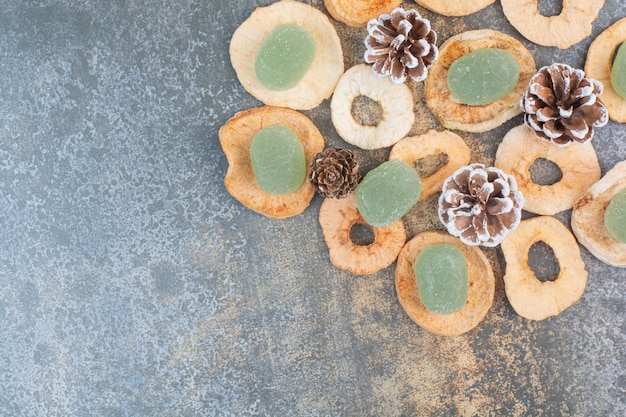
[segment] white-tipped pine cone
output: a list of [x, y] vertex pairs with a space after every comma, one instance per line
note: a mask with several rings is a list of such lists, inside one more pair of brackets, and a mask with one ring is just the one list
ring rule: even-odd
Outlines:
[[364, 39], [367, 49], [364, 55], [365, 62], [372, 64], [374, 73], [381, 77], [389, 76], [393, 82], [399, 84], [404, 82], [409, 77], [416, 81], [422, 81], [427, 77], [429, 69], [438, 57], [438, 49], [436, 45], [437, 35], [431, 28], [430, 21], [424, 18], [414, 9], [405, 10], [401, 8], [396, 8], [389, 14], [383, 14], [377, 19], [370, 20], [367, 25], [368, 36]]
[[528, 89], [522, 97], [520, 104], [525, 114], [524, 123], [534, 129], [538, 137], [550, 141], [559, 146], [566, 146], [572, 143], [584, 144], [592, 138], [595, 127], [605, 126], [609, 120], [608, 111], [599, 98], [603, 90], [603, 84], [593, 78], [586, 78], [583, 70], [573, 68], [566, 64], [553, 64], [542, 68], [531, 78]]
[[517, 189], [517, 184], [513, 177], [494, 167], [485, 168], [484, 164], [472, 164], [460, 168], [444, 182], [441, 195], [439, 199], [439, 218], [451, 235], [458, 237], [463, 243], [474, 246], [479, 245], [490, 247], [497, 246], [507, 234], [519, 225], [523, 203], [523, 196]]

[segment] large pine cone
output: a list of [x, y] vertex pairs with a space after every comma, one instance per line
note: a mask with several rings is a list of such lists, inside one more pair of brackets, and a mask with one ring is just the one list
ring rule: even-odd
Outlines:
[[328, 148], [315, 155], [311, 164], [311, 169], [310, 180], [318, 192], [325, 197], [342, 199], [348, 196], [350, 192], [355, 190], [361, 178], [358, 163], [353, 152], [349, 150], [340, 148]]
[[592, 139], [594, 128], [606, 125], [609, 119], [607, 109], [599, 98], [603, 90], [603, 85], [597, 80], [585, 77], [584, 71], [573, 68], [565, 64], [554, 64], [542, 68], [531, 78], [528, 89], [523, 95], [520, 105], [525, 113], [524, 122], [533, 129], [540, 138], [550, 141], [559, 146], [567, 146], [574, 142], [583, 144]]
[[373, 72], [380, 77], [389, 76], [394, 83], [401, 84], [409, 77], [416, 81], [422, 81], [427, 77], [429, 69], [438, 57], [438, 49], [436, 45], [437, 35], [431, 28], [429, 20], [422, 18], [418, 12], [413, 9], [405, 10], [401, 8], [396, 8], [389, 14], [383, 14], [379, 18], [370, 20], [367, 25], [368, 35], [365, 40], [366, 50], [364, 57], [365, 62], [373, 64]]
[[517, 189], [517, 184], [513, 177], [494, 167], [487, 168], [482, 164], [472, 164], [460, 168], [444, 182], [442, 193], [439, 199], [439, 218], [446, 227], [449, 233], [457, 237], [466, 244], [475, 246], [482, 245], [489, 247], [497, 246], [508, 233], [517, 227], [521, 219], [521, 212], [523, 204], [523, 196]]

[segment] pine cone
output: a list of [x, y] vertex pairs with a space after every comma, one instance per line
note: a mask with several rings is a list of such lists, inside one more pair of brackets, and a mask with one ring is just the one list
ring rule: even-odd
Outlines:
[[451, 235], [458, 237], [466, 244], [474, 246], [479, 245], [490, 247], [498, 245], [506, 235], [518, 225], [521, 219], [521, 212], [523, 204], [523, 196], [517, 189], [516, 180], [511, 176], [494, 167], [487, 168], [482, 164], [472, 164], [460, 168], [444, 182], [442, 193], [439, 199], [439, 218]]
[[348, 194], [355, 190], [361, 178], [358, 163], [352, 151], [340, 148], [328, 148], [314, 156], [311, 168], [310, 180], [318, 192], [325, 197], [342, 199], [348, 196]]
[[607, 109], [599, 98], [603, 90], [603, 84], [593, 78], [586, 78], [583, 70], [573, 68], [565, 64], [553, 64], [542, 68], [531, 78], [528, 89], [522, 97], [520, 104], [525, 113], [524, 122], [533, 129], [540, 138], [550, 141], [559, 146], [567, 146], [574, 142], [583, 144], [592, 139], [593, 133], [593, 128], [606, 125], [609, 119]]
[[368, 35], [364, 41], [367, 49], [364, 55], [365, 62], [373, 64], [373, 72], [380, 77], [389, 76], [394, 83], [400, 84], [404, 82], [408, 76], [417, 81], [422, 81], [428, 76], [428, 70], [438, 58], [438, 49], [436, 45], [437, 35], [431, 28], [429, 20], [422, 18], [418, 12], [413, 9], [405, 10], [401, 8], [396, 8], [389, 14], [383, 14], [379, 18], [370, 20], [367, 26]]

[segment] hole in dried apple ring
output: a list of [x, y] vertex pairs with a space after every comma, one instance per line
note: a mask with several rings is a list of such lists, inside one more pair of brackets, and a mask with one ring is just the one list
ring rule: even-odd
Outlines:
[[554, 16], [558, 16], [562, 13], [563, 7], [563, 0], [539, 0], [537, 9], [540, 15], [547, 17]]
[[421, 178], [427, 178], [431, 176], [436, 173], [439, 169], [448, 164], [450, 157], [445, 153], [439, 153], [437, 154], [429, 155], [419, 159], [415, 161], [412, 165], [416, 169], [418, 173]]
[[563, 173], [558, 164], [548, 159], [539, 157], [535, 160], [529, 168], [530, 178], [533, 183], [544, 186], [556, 184], [562, 179]]
[[361, 246], [367, 246], [372, 244], [375, 240], [375, 234], [372, 228], [368, 225], [364, 223], [354, 223], [350, 229], [349, 236], [350, 240], [355, 244]]
[[377, 126], [383, 118], [383, 109], [380, 103], [364, 95], [358, 95], [353, 101], [351, 107], [351, 114], [355, 121], [361, 125], [366, 126]]
[[528, 259], [527, 264], [537, 279], [542, 282], [551, 281], [555, 281], [559, 275], [560, 271], [560, 266], [553, 250], [548, 244], [543, 241], [539, 241], [530, 246], [528, 253]]

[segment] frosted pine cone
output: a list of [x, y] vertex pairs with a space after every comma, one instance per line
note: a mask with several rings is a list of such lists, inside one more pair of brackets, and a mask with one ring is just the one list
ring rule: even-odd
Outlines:
[[325, 197], [341, 199], [347, 197], [349, 193], [355, 190], [361, 178], [358, 163], [352, 151], [340, 148], [327, 148], [315, 156], [311, 165], [311, 169], [310, 180], [318, 192]]
[[565, 64], [554, 64], [542, 68], [531, 78], [528, 89], [522, 97], [520, 104], [524, 113], [524, 122], [533, 129], [540, 138], [550, 141], [559, 146], [567, 146], [574, 142], [583, 144], [592, 139], [594, 127], [600, 127], [606, 125], [609, 119], [607, 109], [599, 98], [603, 90], [603, 85], [597, 80], [585, 77], [584, 71], [573, 68]]
[[439, 218], [451, 235], [458, 237], [466, 244], [474, 246], [479, 245], [490, 247], [497, 246], [508, 233], [517, 227], [521, 219], [521, 212], [523, 204], [523, 196], [517, 189], [516, 180], [511, 176], [494, 167], [487, 168], [482, 164], [472, 164], [460, 168], [444, 182], [442, 193], [439, 199]]
[[418, 12], [413, 9], [405, 10], [401, 8], [396, 8], [389, 14], [383, 14], [379, 18], [370, 20], [367, 25], [368, 36], [364, 39], [367, 49], [364, 55], [365, 62], [373, 64], [373, 72], [380, 77], [389, 76], [394, 83], [401, 84], [409, 77], [416, 81], [422, 81], [427, 77], [429, 69], [438, 57], [438, 49], [436, 45], [437, 35], [431, 28], [429, 20], [422, 18]]

